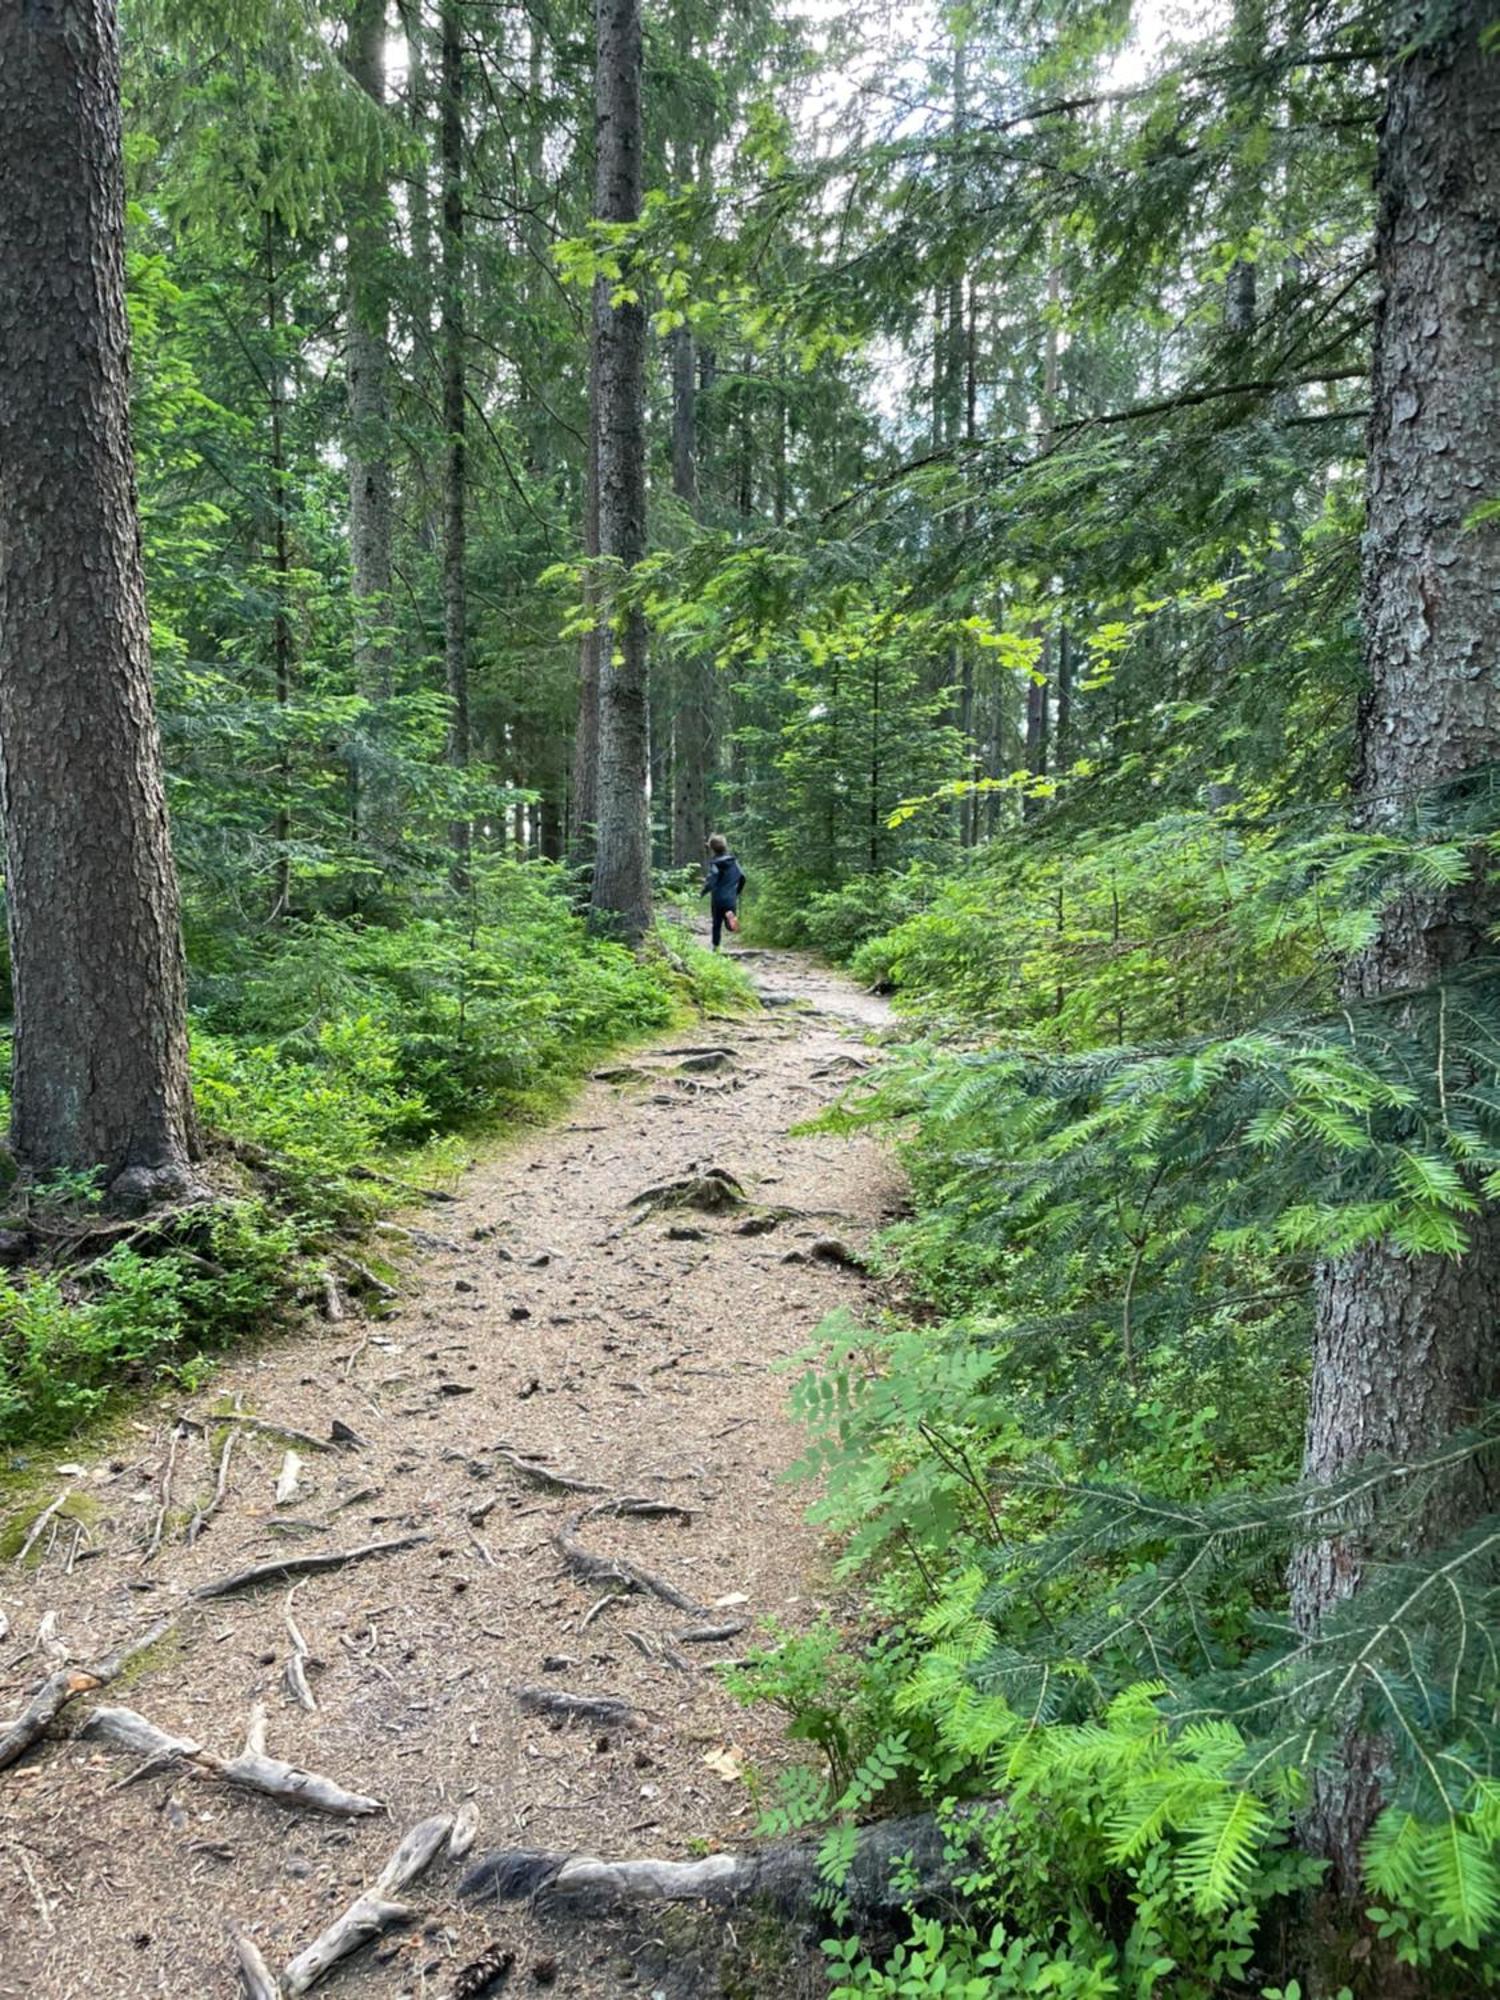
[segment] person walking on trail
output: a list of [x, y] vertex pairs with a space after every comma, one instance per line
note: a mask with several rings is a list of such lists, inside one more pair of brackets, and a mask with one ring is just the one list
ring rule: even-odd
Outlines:
[[724, 835], [714, 833], [707, 842], [711, 860], [703, 893], [710, 895], [712, 919], [712, 946], [715, 951], [720, 949], [722, 932], [726, 922], [731, 932], [738, 931], [737, 904], [747, 880]]

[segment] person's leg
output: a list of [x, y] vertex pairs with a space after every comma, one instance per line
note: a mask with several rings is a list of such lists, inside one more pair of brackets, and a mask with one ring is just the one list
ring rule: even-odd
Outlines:
[[719, 905], [715, 904], [712, 911], [712, 948], [716, 951], [720, 950], [722, 929], [724, 918], [724, 911]]

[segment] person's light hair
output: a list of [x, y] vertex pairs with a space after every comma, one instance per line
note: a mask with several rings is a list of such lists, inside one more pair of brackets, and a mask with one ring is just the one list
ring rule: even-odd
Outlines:
[[722, 834], [715, 833], [710, 836], [707, 845], [710, 852], [721, 856], [728, 853], [728, 842]]

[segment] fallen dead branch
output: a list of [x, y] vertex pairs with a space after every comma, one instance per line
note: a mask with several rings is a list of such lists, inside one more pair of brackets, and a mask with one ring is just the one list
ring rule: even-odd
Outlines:
[[199, 1600], [219, 1597], [266, 1582], [331, 1570], [369, 1559], [406, 1550], [430, 1542], [431, 1536], [425, 1533], [417, 1533], [392, 1539], [361, 1545], [351, 1549], [291, 1556], [249, 1567], [198, 1587], [191, 1594]]
[[460, 1859], [467, 1855], [474, 1845], [479, 1825], [478, 1809], [471, 1800], [463, 1804], [456, 1815], [448, 1838], [446, 1858], [452, 1860]]
[[677, 1643], [708, 1644], [726, 1641], [741, 1634], [746, 1628], [747, 1621], [739, 1620], [724, 1623], [694, 1626], [673, 1634]]
[[452, 1815], [436, 1815], [421, 1822], [404, 1836], [374, 1884], [362, 1893], [320, 1937], [287, 1965], [282, 1975], [282, 1989], [294, 1999], [310, 1990], [340, 1961], [388, 1929], [411, 1918], [410, 1906], [387, 1899], [422, 1876], [451, 1836], [454, 1824]]
[[283, 2000], [282, 1988], [253, 1941], [242, 1932], [232, 1931], [232, 1937], [236, 1954], [242, 1987], [247, 2000]]
[[535, 1687], [522, 1687], [514, 1690], [519, 1705], [525, 1712], [564, 1722], [586, 1722], [597, 1726], [627, 1728], [637, 1726], [640, 1712], [630, 1703], [618, 1697], [577, 1695], [566, 1691]]
[[311, 1713], [317, 1711], [317, 1703], [307, 1678], [306, 1667], [311, 1656], [306, 1640], [293, 1616], [292, 1605], [298, 1586], [294, 1585], [288, 1596], [284, 1616], [284, 1620], [293, 1649], [287, 1660], [284, 1672], [288, 1690], [303, 1708]]
[[394, 1301], [400, 1296], [397, 1288], [381, 1278], [366, 1265], [350, 1257], [340, 1257], [338, 1261], [349, 1277], [355, 1289], [370, 1292], [386, 1301]]
[[71, 1496], [71, 1488], [64, 1488], [53, 1501], [36, 1516], [15, 1558], [16, 1565], [21, 1566], [47, 1526], [59, 1513]]
[[112, 1682], [131, 1662], [157, 1642], [170, 1628], [171, 1620], [163, 1620], [104, 1659], [86, 1667], [62, 1667], [44, 1682], [20, 1716], [0, 1733], [0, 1771], [11, 1765], [39, 1740], [64, 1707], [81, 1694], [92, 1692]]
[[320, 1439], [293, 1426], [247, 1414], [237, 1409], [220, 1420], [243, 1429], [302, 1445], [314, 1451], [325, 1452], [334, 1449], [334, 1440]]
[[142, 1568], [150, 1563], [158, 1551], [162, 1540], [167, 1515], [171, 1505], [172, 1487], [179, 1446], [188, 1433], [186, 1424], [180, 1420], [173, 1427], [160, 1489], [159, 1503], [147, 1547], [142, 1557]]
[[[597, 1915], [619, 1905], [669, 1901], [701, 1901], [728, 1907], [752, 1900], [789, 1912], [807, 1909], [827, 1886], [819, 1866], [820, 1842], [783, 1842], [744, 1854], [719, 1853], [691, 1863], [652, 1858], [611, 1861], [588, 1855], [517, 1849], [488, 1854], [470, 1869], [458, 1887], [460, 1897], [508, 1902], [526, 1899], [576, 1915]], [[849, 1872], [840, 1892], [855, 1914], [893, 1911], [950, 1890], [969, 1865], [963, 1846], [930, 1814], [875, 1823], [859, 1831]]]
[[382, 1810], [379, 1800], [345, 1790], [333, 1780], [268, 1756], [265, 1747], [266, 1714], [258, 1703], [252, 1711], [244, 1749], [235, 1758], [223, 1759], [190, 1738], [170, 1736], [136, 1712], [127, 1708], [101, 1707], [93, 1711], [78, 1734], [142, 1756], [147, 1761], [124, 1782], [128, 1785], [170, 1766], [184, 1766], [196, 1774], [259, 1793], [289, 1807], [314, 1809], [336, 1817], [364, 1817]]
[[186, 1539], [190, 1545], [195, 1542], [204, 1525], [221, 1506], [227, 1489], [229, 1468], [234, 1448], [240, 1434], [238, 1428], [231, 1428], [226, 1436], [219, 1463], [214, 1494], [207, 1505], [196, 1510], [186, 1529]]
[[585, 1549], [574, 1537], [586, 1514], [575, 1514], [558, 1529], [553, 1538], [567, 1568], [584, 1581], [592, 1583], [611, 1583], [626, 1591], [650, 1594], [697, 1619], [709, 1616], [702, 1606], [653, 1573], [622, 1558], [604, 1557]]
[[348, 1170], [350, 1178], [388, 1187], [433, 1204], [447, 1204], [456, 1202], [458, 1197], [450, 1192], [408, 1182], [363, 1165], [353, 1167]]

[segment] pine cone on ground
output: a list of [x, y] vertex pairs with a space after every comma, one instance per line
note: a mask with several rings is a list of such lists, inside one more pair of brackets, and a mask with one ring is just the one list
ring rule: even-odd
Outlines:
[[512, 1970], [515, 1960], [514, 1951], [494, 1944], [477, 1959], [461, 1969], [455, 1979], [452, 2000], [482, 2000], [482, 1996], [489, 1995]]

